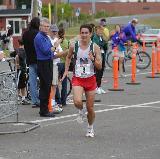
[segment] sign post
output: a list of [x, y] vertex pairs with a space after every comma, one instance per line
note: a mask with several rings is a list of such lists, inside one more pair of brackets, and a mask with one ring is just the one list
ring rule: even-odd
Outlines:
[[77, 8], [75, 14], [77, 18], [77, 24], [79, 20], [80, 11], [80, 8]]
[[64, 8], [61, 9], [62, 15], [62, 19], [63, 21], [64, 9]]

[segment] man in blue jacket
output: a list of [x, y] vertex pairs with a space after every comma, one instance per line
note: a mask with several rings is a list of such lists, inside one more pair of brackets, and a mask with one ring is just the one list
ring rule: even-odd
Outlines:
[[123, 32], [125, 33], [127, 40], [128, 41], [136, 42], [137, 41], [136, 34], [135, 26], [137, 25], [138, 21], [135, 17], [133, 20], [132, 18], [132, 20], [128, 25], [123, 28]]
[[37, 56], [37, 64], [38, 72], [40, 80], [40, 90], [39, 94], [40, 102], [40, 116], [45, 117], [53, 117], [56, 115], [52, 112], [49, 112], [48, 107], [49, 98], [51, 87], [53, 75], [53, 64], [52, 60], [54, 56], [54, 51], [55, 53], [56, 48], [52, 46], [51, 42], [48, 36], [47, 36], [49, 32], [50, 26], [49, 20], [46, 18], [42, 18], [40, 21], [40, 31], [36, 36], [34, 40], [34, 43]]

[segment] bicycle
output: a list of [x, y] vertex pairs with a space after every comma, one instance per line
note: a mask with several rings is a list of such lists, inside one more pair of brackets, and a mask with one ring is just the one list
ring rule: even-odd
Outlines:
[[[151, 59], [150, 55], [146, 52], [142, 51], [138, 49], [135, 51], [137, 51], [136, 54], [136, 68], [139, 69], [145, 69], [149, 67], [151, 63]], [[127, 61], [132, 59], [132, 47], [128, 47], [126, 53], [125, 51], [124, 63], [128, 62]], [[113, 51], [109, 51], [106, 57], [106, 62], [111, 69], [112, 67], [113, 55]]]

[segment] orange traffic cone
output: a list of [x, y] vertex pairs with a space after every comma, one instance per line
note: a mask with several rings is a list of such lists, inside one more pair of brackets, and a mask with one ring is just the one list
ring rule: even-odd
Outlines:
[[134, 85], [138, 85], [141, 83], [137, 82], [136, 81], [136, 54], [138, 47], [139, 46], [135, 45], [134, 44], [132, 54], [131, 67], [131, 82], [125, 84]]
[[155, 76], [156, 60], [156, 51], [155, 44], [153, 41], [152, 48], [152, 52], [151, 65], [152, 63], [151, 70], [151, 76], [147, 76], [147, 78], [160, 78], [159, 76]]
[[49, 99], [48, 108], [49, 112], [53, 112], [52, 100], [53, 96], [53, 90], [51, 86], [51, 89]]
[[157, 70], [156, 74], [160, 74], [160, 39], [158, 39], [157, 42]]
[[113, 58], [114, 56], [113, 61], [113, 68], [112, 66], [113, 70], [113, 88], [108, 90], [111, 91], [124, 91], [124, 89], [120, 89], [119, 87], [118, 74], [118, 50], [116, 46], [113, 51], [114, 51], [114, 53]]

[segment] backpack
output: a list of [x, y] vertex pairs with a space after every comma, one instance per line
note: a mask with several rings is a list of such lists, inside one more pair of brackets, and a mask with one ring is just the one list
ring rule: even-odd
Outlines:
[[[75, 67], [77, 58], [77, 54], [79, 46], [79, 41], [76, 41], [75, 43], [73, 55], [74, 53], [74, 55], [71, 60], [69, 68], [69, 71], [73, 72]], [[90, 45], [90, 50], [92, 53], [95, 59], [94, 49], [93, 44], [95, 43], [91, 42]]]

